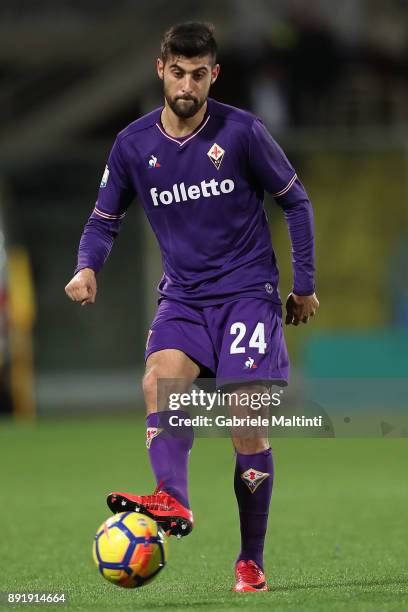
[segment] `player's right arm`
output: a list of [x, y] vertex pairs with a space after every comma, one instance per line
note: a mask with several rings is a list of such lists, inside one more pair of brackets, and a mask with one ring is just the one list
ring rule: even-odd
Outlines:
[[82, 234], [78, 251], [77, 264], [73, 278], [65, 287], [65, 291], [69, 298], [75, 301], [80, 301], [82, 305], [94, 303], [97, 290], [96, 276], [108, 257], [128, 207], [135, 194], [128, 174], [119, 139], [117, 139], [110, 153], [100, 187], [97, 201]]

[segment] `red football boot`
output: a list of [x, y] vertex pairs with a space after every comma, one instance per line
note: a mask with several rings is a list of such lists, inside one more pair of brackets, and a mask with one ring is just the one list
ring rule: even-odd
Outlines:
[[236, 565], [236, 584], [232, 591], [237, 592], [245, 592], [268, 591], [268, 588], [265, 575], [259, 566], [253, 560], [240, 560]]
[[152, 495], [139, 496], [121, 492], [113, 492], [108, 495], [107, 500], [107, 504], [113, 513], [117, 513], [130, 510], [142, 513], [154, 519], [161, 527], [166, 532], [179, 537], [188, 535], [193, 530], [193, 514], [191, 510], [185, 507], [173, 497], [158, 487]]

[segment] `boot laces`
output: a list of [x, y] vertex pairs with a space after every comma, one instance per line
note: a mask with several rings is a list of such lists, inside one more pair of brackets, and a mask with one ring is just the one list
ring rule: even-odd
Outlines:
[[155, 489], [153, 494], [145, 496], [143, 496], [143, 502], [149, 509], [154, 510], [171, 510], [173, 506], [171, 496], [167, 493], [161, 490], [162, 484], [163, 486], [163, 481], [160, 481]]
[[251, 560], [247, 561], [241, 560], [237, 566], [237, 572], [239, 576], [245, 583], [250, 584], [255, 584], [263, 579], [263, 572], [255, 562]]

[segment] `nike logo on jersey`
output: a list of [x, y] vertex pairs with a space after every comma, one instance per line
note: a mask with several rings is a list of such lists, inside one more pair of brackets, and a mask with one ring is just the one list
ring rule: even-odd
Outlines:
[[213, 178], [209, 181], [202, 180], [200, 185], [191, 185], [187, 187], [184, 182], [179, 184], [175, 184], [168, 190], [159, 191], [156, 187], [150, 188], [150, 193], [152, 200], [154, 206], [159, 206], [159, 204], [168, 205], [174, 202], [186, 202], [190, 200], [195, 200], [201, 197], [205, 197], [218, 196], [222, 194], [229, 194], [235, 189], [235, 182], [231, 179], [226, 179], [220, 182]]

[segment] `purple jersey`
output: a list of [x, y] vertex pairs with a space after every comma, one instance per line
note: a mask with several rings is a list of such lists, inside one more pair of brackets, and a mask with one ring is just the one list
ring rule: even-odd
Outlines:
[[111, 151], [102, 180], [96, 205], [82, 235], [76, 271], [88, 266], [98, 272], [107, 258], [122, 220], [133, 197], [138, 195], [161, 248], [164, 272], [158, 288], [161, 296], [203, 307], [242, 297], [260, 297], [279, 303], [278, 272], [263, 202], [265, 190], [272, 194], [283, 208], [288, 222], [293, 248], [294, 292], [301, 295], [311, 294], [314, 290], [313, 224], [311, 206], [306, 193], [289, 161], [258, 118], [247, 112], [209, 99], [206, 114], [200, 126], [188, 137], [177, 139], [166, 134], [160, 122], [161, 107], [132, 123], [119, 134]]

